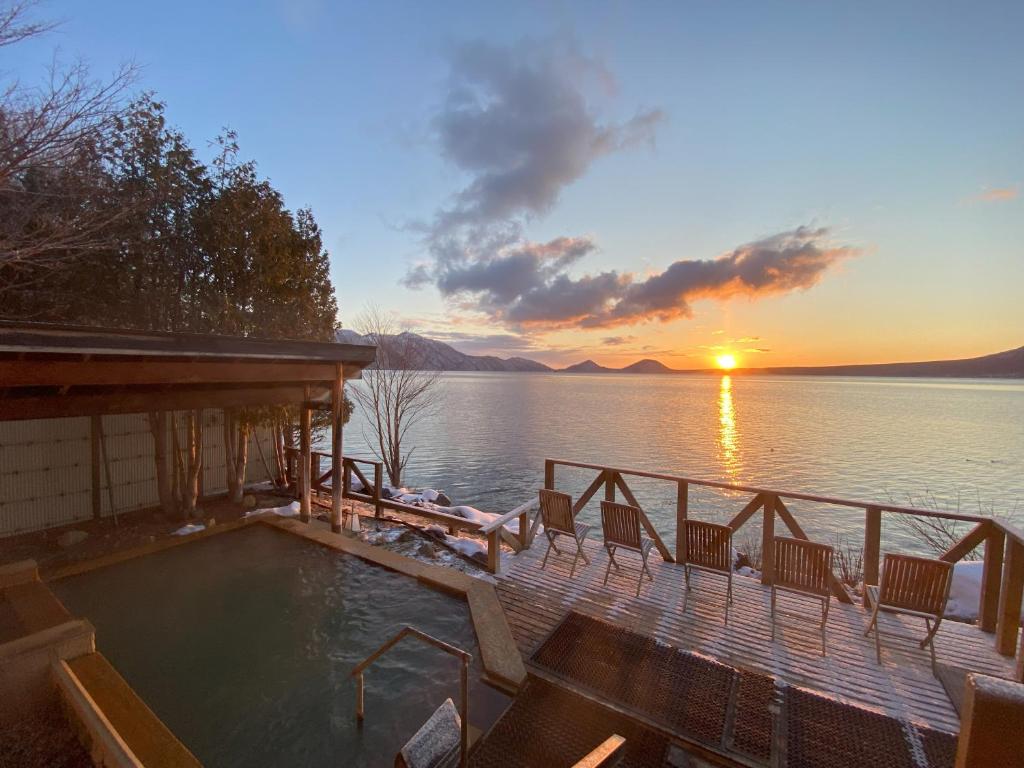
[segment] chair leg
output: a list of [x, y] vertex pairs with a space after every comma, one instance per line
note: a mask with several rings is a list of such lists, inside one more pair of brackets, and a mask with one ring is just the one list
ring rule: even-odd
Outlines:
[[826, 630], [830, 604], [830, 597], [823, 597], [822, 602], [822, 618], [820, 630], [821, 631], [822, 647], [822, 655], [824, 658], [827, 654], [826, 649]]
[[608, 554], [609, 560], [604, 578], [603, 584], [607, 586], [607, 581], [610, 574], [611, 567], [614, 562], [614, 560], [611, 547], [607, 547]]
[[636, 592], [636, 596], [639, 597], [641, 588], [643, 581], [643, 574], [644, 576], [643, 567], [642, 567], [638, 576], [638, 580]]
[[[554, 545], [553, 538], [548, 534], [548, 544], [546, 552], [544, 558], [542, 562], [542, 570], [546, 567], [546, 563]], [[556, 551], [557, 554], [557, 548]]]
[[583, 546], [583, 538], [576, 538], [576, 543], [579, 555], [588, 566], [590, 562], [584, 551]]
[[570, 578], [574, 577], [574, 572], [579, 558], [580, 552], [578, 548], [574, 555], [573, 562], [570, 571]]

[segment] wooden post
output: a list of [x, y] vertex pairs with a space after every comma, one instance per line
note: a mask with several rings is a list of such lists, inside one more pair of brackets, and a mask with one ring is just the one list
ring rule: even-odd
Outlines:
[[992, 524], [984, 546], [984, 559], [979, 611], [979, 626], [982, 631], [991, 633], [995, 631], [997, 622], [1003, 563], [1003, 558], [1005, 543], [1005, 536], [1001, 530]]
[[777, 497], [773, 495], [766, 495], [764, 499], [763, 514], [762, 547], [761, 581], [762, 585], [771, 585], [773, 580], [774, 566], [774, 528]]
[[91, 500], [93, 519], [100, 520], [102, 513], [101, 488], [102, 484], [101, 475], [100, 436], [102, 431], [101, 416], [95, 415], [91, 417], [90, 426], [91, 480]]
[[603, 473], [605, 480], [605, 490], [604, 497], [606, 501], [614, 502], [616, 500], [615, 481], [616, 474], [613, 470], [607, 469], [603, 471]]
[[500, 573], [500, 554], [501, 556], [499, 529], [496, 529], [487, 533], [487, 568], [490, 573], [495, 574]]
[[343, 367], [340, 363], [336, 365], [335, 377], [332, 383], [332, 479], [331, 496], [332, 501], [331, 516], [331, 527], [333, 532], [340, 533], [342, 529], [342, 511], [343, 489], [340, 482], [342, 474], [343, 454], [342, 448], [343, 444]]
[[680, 480], [677, 485], [676, 522], [676, 563], [682, 563], [686, 562], [686, 549], [685, 524], [688, 514], [688, 483]]
[[1024, 591], [1024, 545], [1011, 536], [1006, 536], [1005, 558], [998, 610], [996, 633], [996, 650], [1003, 655], [1014, 656], [1017, 645], [1017, 637], [1021, 616], [1021, 602]]
[[545, 462], [544, 488], [550, 490], [554, 490], [555, 486], [555, 464], [553, 460], [547, 459]]
[[374, 464], [374, 486], [373, 495], [375, 511], [375, 518], [381, 518], [383, 511], [382, 500], [383, 478], [383, 468], [382, 463], [378, 462]]
[[311, 514], [311, 412], [307, 402], [303, 402], [300, 413], [300, 447], [299, 470], [300, 504], [300, 520], [306, 523], [310, 522]]
[[361, 724], [364, 719], [364, 679], [363, 674], [361, 671], [356, 678], [356, 711], [357, 721]]
[[[881, 510], [876, 507], [867, 507], [865, 521], [865, 535], [863, 561], [864, 581], [865, 586], [869, 585], [877, 586], [879, 582], [879, 574], [881, 531]], [[866, 607], [869, 602], [867, 590], [865, 587], [863, 600]]]

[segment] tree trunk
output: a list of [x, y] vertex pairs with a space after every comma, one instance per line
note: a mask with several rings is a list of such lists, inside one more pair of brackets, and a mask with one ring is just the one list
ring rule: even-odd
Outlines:
[[236, 436], [237, 436], [234, 453], [233, 480], [231, 502], [240, 503], [244, 495], [246, 470], [250, 429], [248, 425], [239, 420]]
[[202, 410], [189, 411], [188, 417], [187, 464], [184, 491], [185, 513], [187, 518], [197, 515], [197, 504], [199, 496], [199, 476], [202, 470], [203, 461], [202, 450]]
[[159, 501], [164, 514], [172, 516], [175, 512], [175, 503], [171, 485], [171, 480], [168, 470], [167, 442], [168, 418], [167, 412], [148, 412], [148, 421], [154, 444], [154, 457]]

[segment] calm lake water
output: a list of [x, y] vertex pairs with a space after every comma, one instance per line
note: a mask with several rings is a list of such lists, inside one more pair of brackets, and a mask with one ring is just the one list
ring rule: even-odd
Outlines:
[[[444, 488], [454, 501], [494, 512], [506, 511], [534, 496], [543, 481], [544, 458], [560, 458], [836, 497], [1002, 515], [1024, 523], [1024, 382], [993, 380], [940, 380], [696, 375], [662, 376], [454, 373], [443, 376], [438, 407], [409, 432], [408, 447], [414, 450], [403, 481], [406, 486]], [[788, 505], [812, 538], [833, 539], [838, 534], [862, 537], [863, 512], [794, 501]], [[628, 481], [666, 541], [674, 537], [674, 485], [661, 481]], [[750, 498], [691, 487], [691, 513], [710, 520], [724, 522]], [[358, 411], [345, 429], [345, 454], [371, 458], [366, 420]], [[921, 549], [912, 536], [885, 515], [882, 539], [890, 546]], [[578, 495], [593, 478], [593, 472], [558, 469], [557, 486]], [[599, 513], [595, 502], [583, 514], [595, 521]]]

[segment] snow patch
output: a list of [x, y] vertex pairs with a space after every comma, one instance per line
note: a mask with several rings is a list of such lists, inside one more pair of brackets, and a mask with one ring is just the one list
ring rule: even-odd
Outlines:
[[270, 514], [274, 514], [281, 517], [294, 517], [299, 515], [301, 510], [301, 506], [299, 501], [294, 501], [289, 504], [281, 507], [271, 508], [261, 508], [250, 510], [245, 513], [245, 517], [249, 517]]
[[963, 561], [955, 564], [953, 573], [953, 577], [945, 613], [947, 617], [965, 620], [977, 620], [978, 612], [982, 583], [982, 576], [984, 563], [980, 561]]
[[205, 524], [200, 523], [198, 524], [187, 524], [174, 531], [171, 535], [180, 536], [188, 535], [205, 530]]

